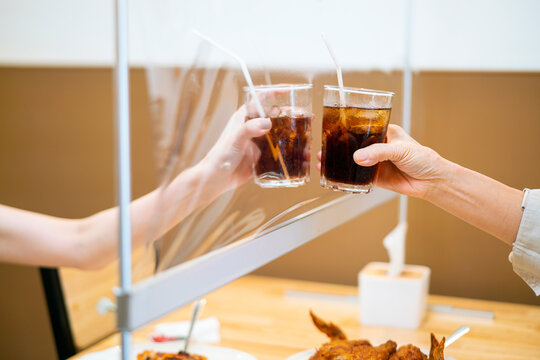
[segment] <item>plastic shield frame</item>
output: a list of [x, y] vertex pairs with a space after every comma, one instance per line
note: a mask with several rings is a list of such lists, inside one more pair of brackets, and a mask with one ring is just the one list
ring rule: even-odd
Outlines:
[[[357, 216], [395, 197], [393, 193], [380, 189], [368, 196], [352, 196], [321, 189], [315, 175], [309, 184], [296, 188], [260, 189], [245, 172], [245, 163], [253, 160], [252, 142], [243, 140], [241, 147], [235, 142], [244, 135], [245, 115], [242, 111], [244, 79], [236, 62], [197, 37], [190, 31], [189, 22], [168, 30], [164, 20], [163, 33], [176, 32], [174, 47], [181, 53], [178, 63], [156, 62], [150, 60], [145, 64], [154, 143], [155, 167], [159, 182], [146, 236], [148, 251], [156, 253], [155, 275], [133, 285], [131, 289], [118, 294], [118, 327], [124, 330], [133, 330], [259, 267]], [[160, 16], [165, 18], [173, 16], [164, 5], [151, 6], [139, 17]], [[255, 84], [267, 82], [271, 77], [262, 65], [254, 74]], [[143, 40], [147, 54], [159, 52], [150, 37]], [[315, 162], [311, 159], [312, 174], [316, 174]], [[189, 15], [183, 14], [176, 24], [180, 24]], [[185, 179], [187, 173], [192, 173], [190, 182]], [[175, 186], [179, 182], [186, 186]]]

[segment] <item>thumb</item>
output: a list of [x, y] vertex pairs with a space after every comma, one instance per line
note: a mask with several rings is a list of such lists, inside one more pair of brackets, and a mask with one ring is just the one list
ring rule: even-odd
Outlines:
[[255, 118], [244, 122], [237, 132], [234, 137], [233, 146], [240, 149], [254, 137], [262, 136], [270, 130], [272, 126], [271, 120], [268, 118]]
[[408, 154], [408, 149], [404, 146], [397, 146], [396, 144], [378, 143], [358, 150], [354, 153], [353, 158], [355, 162], [359, 165], [364, 166], [371, 166], [383, 161], [388, 161], [397, 162], [403, 159]]

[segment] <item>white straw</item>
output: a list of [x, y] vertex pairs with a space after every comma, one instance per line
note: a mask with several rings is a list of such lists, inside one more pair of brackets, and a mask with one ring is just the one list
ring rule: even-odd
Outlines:
[[339, 89], [340, 100], [341, 106], [346, 106], [345, 99], [343, 81], [342, 72], [341, 68], [338, 62], [334, 52], [324, 33], [321, 33], [321, 36], [328, 50], [331, 57], [335, 64], [337, 74]]
[[[255, 103], [258, 113], [260, 117], [266, 117], [264, 110], [257, 95], [250, 75], [246, 65], [242, 58], [237, 55], [201, 33], [194, 29], [190, 29], [193, 33], [235, 59], [240, 65], [244, 76], [250, 90], [250, 93]], [[280, 149], [278, 144], [274, 145], [268, 133], [265, 134], [265, 135], [274, 156], [274, 160], [276, 160], [276, 155], [279, 161], [286, 179], [290, 179], [290, 177], [284, 160]]]
[[243, 74], [248, 85], [250, 90], [250, 92], [260, 117], [266, 117], [264, 110], [255, 91], [255, 89], [250, 75], [246, 65], [242, 58], [237, 55], [216, 42], [208, 37], [204, 35], [195, 29], [190, 29], [193, 33], [222, 51], [234, 58], [238, 62], [241, 67]]

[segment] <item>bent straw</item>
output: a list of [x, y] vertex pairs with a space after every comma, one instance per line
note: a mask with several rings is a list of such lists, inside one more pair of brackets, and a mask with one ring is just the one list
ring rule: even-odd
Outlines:
[[344, 107], [346, 105], [345, 102], [344, 86], [343, 85], [342, 71], [334, 52], [324, 33], [321, 33], [321, 36], [335, 65], [337, 74], [338, 82], [339, 87], [340, 105]]
[[[255, 103], [256, 108], [258, 113], [260, 117], [266, 117], [264, 110], [257, 95], [250, 75], [246, 65], [242, 58], [237, 55], [219, 44], [205, 35], [204, 35], [195, 29], [191, 29], [192, 32], [199, 37], [230, 56], [236, 60], [239, 64], [243, 73], [245, 79], [247, 83], [250, 90], [250, 93]], [[282, 155], [278, 145], [274, 146], [267, 132], [266, 134], [266, 138], [269, 144], [274, 160], [275, 161], [277, 157], [284, 172], [286, 179], [290, 179], [290, 177]]]

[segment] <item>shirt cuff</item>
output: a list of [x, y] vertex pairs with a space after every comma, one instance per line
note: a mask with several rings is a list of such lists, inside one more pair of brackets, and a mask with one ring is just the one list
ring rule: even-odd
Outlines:
[[540, 189], [528, 190], [524, 204], [524, 209], [520, 225], [516, 239], [513, 245], [513, 249], [509, 257], [510, 262], [512, 263], [514, 272], [520, 276], [533, 290], [537, 296], [540, 295]]

